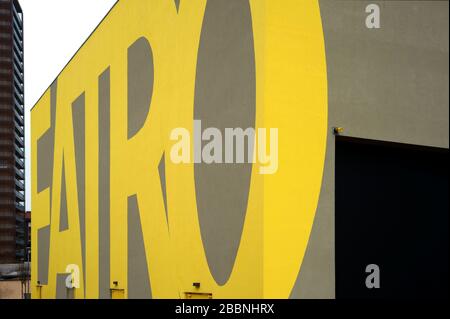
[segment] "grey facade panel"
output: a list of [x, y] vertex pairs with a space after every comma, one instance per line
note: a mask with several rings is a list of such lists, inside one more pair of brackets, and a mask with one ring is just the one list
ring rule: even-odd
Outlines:
[[99, 168], [99, 257], [99, 267], [102, 271], [99, 276], [99, 296], [102, 300], [110, 298], [110, 137], [110, 72], [108, 67], [100, 76], [98, 80], [99, 86], [99, 157], [103, 160], [98, 162]]
[[[255, 127], [256, 115], [256, 85], [255, 54], [251, 13], [249, 1], [209, 1], [206, 6], [198, 54], [194, 109], [194, 120], [200, 120], [203, 128], [214, 127], [218, 129], [224, 134], [226, 129], [236, 127], [244, 129]], [[195, 163], [194, 168], [196, 198], [201, 234], [209, 268], [216, 282], [220, 285], [224, 285], [230, 277], [240, 243], [247, 207], [252, 168], [252, 164]], [[204, 145], [194, 145], [194, 152], [199, 158]], [[234, 142], [223, 140], [224, 147]], [[249, 158], [250, 153], [246, 147], [245, 159]], [[221, 154], [223, 163], [227, 161], [225, 154]]]
[[[449, 61], [449, 30], [448, 19], [449, 1], [345, 1], [321, 0], [320, 5], [325, 41], [327, 63], [329, 108], [327, 152], [321, 194], [309, 243], [299, 275], [291, 294], [292, 298], [335, 298], [334, 231], [335, 227], [334, 218], [334, 172], [335, 140], [332, 127], [342, 127], [346, 136], [410, 144], [449, 148], [449, 79], [448, 75]], [[379, 29], [367, 29], [365, 22], [367, 15], [365, 7], [373, 2], [380, 6], [381, 25]]]
[[128, 212], [127, 216], [128, 224], [128, 267], [127, 265], [128, 271], [127, 275], [128, 281], [128, 298], [133, 299], [151, 299], [152, 297], [151, 286], [147, 264], [147, 261], [141, 223], [141, 219], [137, 196], [134, 195], [128, 198]]

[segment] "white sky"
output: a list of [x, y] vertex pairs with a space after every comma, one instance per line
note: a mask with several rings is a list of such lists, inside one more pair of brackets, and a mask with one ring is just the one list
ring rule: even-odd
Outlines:
[[19, 0], [24, 14], [24, 44], [25, 66], [25, 114], [26, 136], [25, 140], [26, 154], [26, 209], [31, 210], [31, 194], [30, 189], [31, 185], [30, 162], [30, 120], [29, 111], [94, 29], [117, 0]]

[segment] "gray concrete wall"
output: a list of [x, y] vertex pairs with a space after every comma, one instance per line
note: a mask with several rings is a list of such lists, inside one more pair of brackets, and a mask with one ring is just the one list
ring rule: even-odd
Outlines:
[[[345, 136], [446, 148], [449, 148], [449, 42], [448, 1], [405, 1], [321, 0], [320, 5], [324, 31], [327, 61], [329, 100], [328, 138], [326, 159], [321, 194], [313, 228], [307, 251], [297, 281], [291, 294], [291, 298], [335, 298], [334, 201], [334, 165], [335, 143], [332, 127], [343, 127]], [[371, 3], [379, 4], [382, 26], [378, 29], [367, 29], [365, 22], [367, 14], [364, 9]]]

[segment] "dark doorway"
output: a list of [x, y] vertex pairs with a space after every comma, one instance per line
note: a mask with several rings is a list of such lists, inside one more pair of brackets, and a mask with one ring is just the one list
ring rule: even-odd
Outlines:
[[[336, 242], [336, 298], [448, 298], [449, 234], [448, 177], [448, 149], [428, 148], [408, 145], [338, 137], [336, 141], [336, 212]], [[366, 288], [366, 267], [370, 264], [377, 264], [380, 270], [380, 289], [370, 289]]]

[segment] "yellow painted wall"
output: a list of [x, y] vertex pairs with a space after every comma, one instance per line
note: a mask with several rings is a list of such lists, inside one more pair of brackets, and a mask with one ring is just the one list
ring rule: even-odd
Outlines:
[[[166, 160], [167, 195], [170, 217], [167, 225], [158, 174], [158, 163], [165, 150], [168, 154], [173, 143], [169, 138], [171, 129], [178, 127], [192, 128], [197, 56], [206, 0], [182, 1], [178, 13], [172, 0], [126, 0], [118, 3], [58, 77], [54, 154], [53, 173], [52, 188], [37, 193], [37, 141], [50, 127], [50, 90], [46, 91], [31, 112], [32, 178], [32, 260], [38, 259], [37, 230], [50, 224], [49, 283], [37, 289], [37, 269], [34, 262], [32, 269], [32, 297], [54, 298], [56, 294], [56, 273], [64, 273], [67, 265], [82, 263], [72, 112], [71, 103], [84, 91], [86, 98], [86, 249], [85, 272], [81, 271], [80, 288], [75, 291], [75, 298], [95, 298], [99, 297], [98, 238], [98, 167], [102, 160], [98, 155], [98, 78], [109, 66], [111, 73], [111, 210], [110, 215], [111, 231], [111, 288], [122, 289], [127, 298], [127, 197], [137, 194], [153, 298], [185, 298], [185, 293], [195, 291], [192, 282], [202, 282], [197, 292], [212, 293], [213, 298], [288, 298], [297, 277], [308, 241], [319, 196], [325, 152], [327, 113], [327, 83], [324, 42], [318, 2], [313, 0], [251, 0], [256, 66], [256, 127], [279, 128], [279, 169], [274, 175], [259, 175], [256, 163], [253, 170], [247, 211], [241, 242], [231, 276], [225, 285], [219, 286], [211, 275], [203, 248], [196, 206], [193, 164], [176, 165]], [[150, 113], [142, 129], [131, 139], [127, 140], [127, 48], [141, 37], [145, 37], [152, 46], [155, 73], [154, 88]], [[65, 167], [69, 230], [59, 232], [62, 167]], [[115, 288], [112, 281], [120, 284]]]

